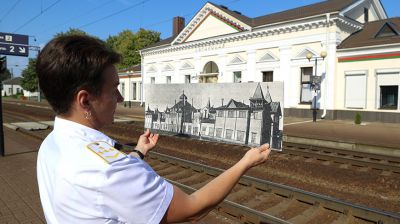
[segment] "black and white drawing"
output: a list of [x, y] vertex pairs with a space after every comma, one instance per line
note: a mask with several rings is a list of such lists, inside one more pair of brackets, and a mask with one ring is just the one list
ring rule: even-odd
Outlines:
[[188, 136], [187, 137], [211, 141], [221, 141], [236, 144], [255, 146], [268, 143], [276, 150], [282, 150], [283, 124], [283, 82], [272, 82], [270, 83], [232, 83], [210, 84], [199, 83], [197, 84], [149, 84], [145, 86], [146, 105], [145, 114], [145, 127], [161, 134]]

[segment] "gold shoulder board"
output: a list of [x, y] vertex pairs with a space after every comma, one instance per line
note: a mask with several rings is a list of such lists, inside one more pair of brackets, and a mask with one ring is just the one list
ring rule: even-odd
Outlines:
[[100, 141], [96, 142], [93, 142], [87, 145], [87, 148], [93, 152], [109, 164], [113, 163], [113, 162], [117, 161], [126, 157], [126, 154], [122, 152], [119, 151], [112, 146], [108, 143], [104, 141]]

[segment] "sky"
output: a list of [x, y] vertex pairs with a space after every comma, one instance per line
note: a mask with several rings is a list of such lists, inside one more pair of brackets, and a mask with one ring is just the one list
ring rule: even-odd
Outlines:
[[[70, 28], [77, 28], [105, 40], [110, 36], [116, 35], [124, 30], [137, 31], [141, 28], [160, 32], [162, 40], [172, 35], [172, 19], [176, 16], [184, 17], [187, 24], [207, 1], [203, 0], [78, 0], [0, 0], [0, 32], [29, 35], [29, 44], [42, 47], [57, 33], [66, 31]], [[210, 0], [213, 4], [224, 5], [230, 9], [238, 11], [251, 18], [315, 3], [322, 0]], [[29, 60], [25, 57], [7, 56], [7, 66], [17, 77], [21, 72], [26, 66]], [[381, 0], [388, 17], [400, 17], [400, 0]], [[36, 52], [31, 51], [28, 57], [36, 57]]]

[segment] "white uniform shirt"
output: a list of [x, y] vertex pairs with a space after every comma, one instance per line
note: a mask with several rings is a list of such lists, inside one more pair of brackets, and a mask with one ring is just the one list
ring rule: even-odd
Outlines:
[[173, 193], [172, 185], [156, 174], [148, 164], [138, 158], [120, 153], [116, 161], [109, 163], [86, 146], [94, 142], [104, 141], [113, 146], [115, 141], [98, 131], [74, 122], [56, 117], [53, 131], [49, 135], [43, 142], [38, 153], [37, 174], [41, 203], [48, 223], [66, 223], [70, 224], [77, 223], [152, 223], [159, 223], [164, 215], [172, 199]]

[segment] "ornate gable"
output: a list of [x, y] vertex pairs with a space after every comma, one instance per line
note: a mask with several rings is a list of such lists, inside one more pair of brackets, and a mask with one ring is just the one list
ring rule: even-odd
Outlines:
[[170, 64], [166, 64], [163, 68], [162, 71], [173, 71], [174, 69]]
[[187, 25], [175, 39], [172, 43], [172, 45], [197, 40], [223, 35], [240, 32], [251, 29], [251, 27], [238, 19], [230, 15], [214, 5], [210, 3], [206, 3], [203, 7], [192, 19]]
[[148, 73], [152, 73], [157, 72], [157, 70], [155, 66], [151, 65], [147, 70]]
[[300, 53], [297, 54], [295, 58], [300, 59], [306, 59], [307, 54], [311, 53], [314, 56], [312, 56], [313, 58], [318, 56], [318, 54], [316, 54], [313, 50], [306, 48], [307, 49], [303, 49]]
[[270, 52], [265, 53], [262, 57], [259, 57], [261, 58], [257, 61], [262, 62], [275, 61], [279, 60]]
[[239, 56], [237, 55], [235, 56], [230, 60], [229, 65], [240, 64], [246, 63], [246, 61]]
[[192, 69], [195, 67], [189, 62], [184, 62], [180, 69], [183, 70]]

